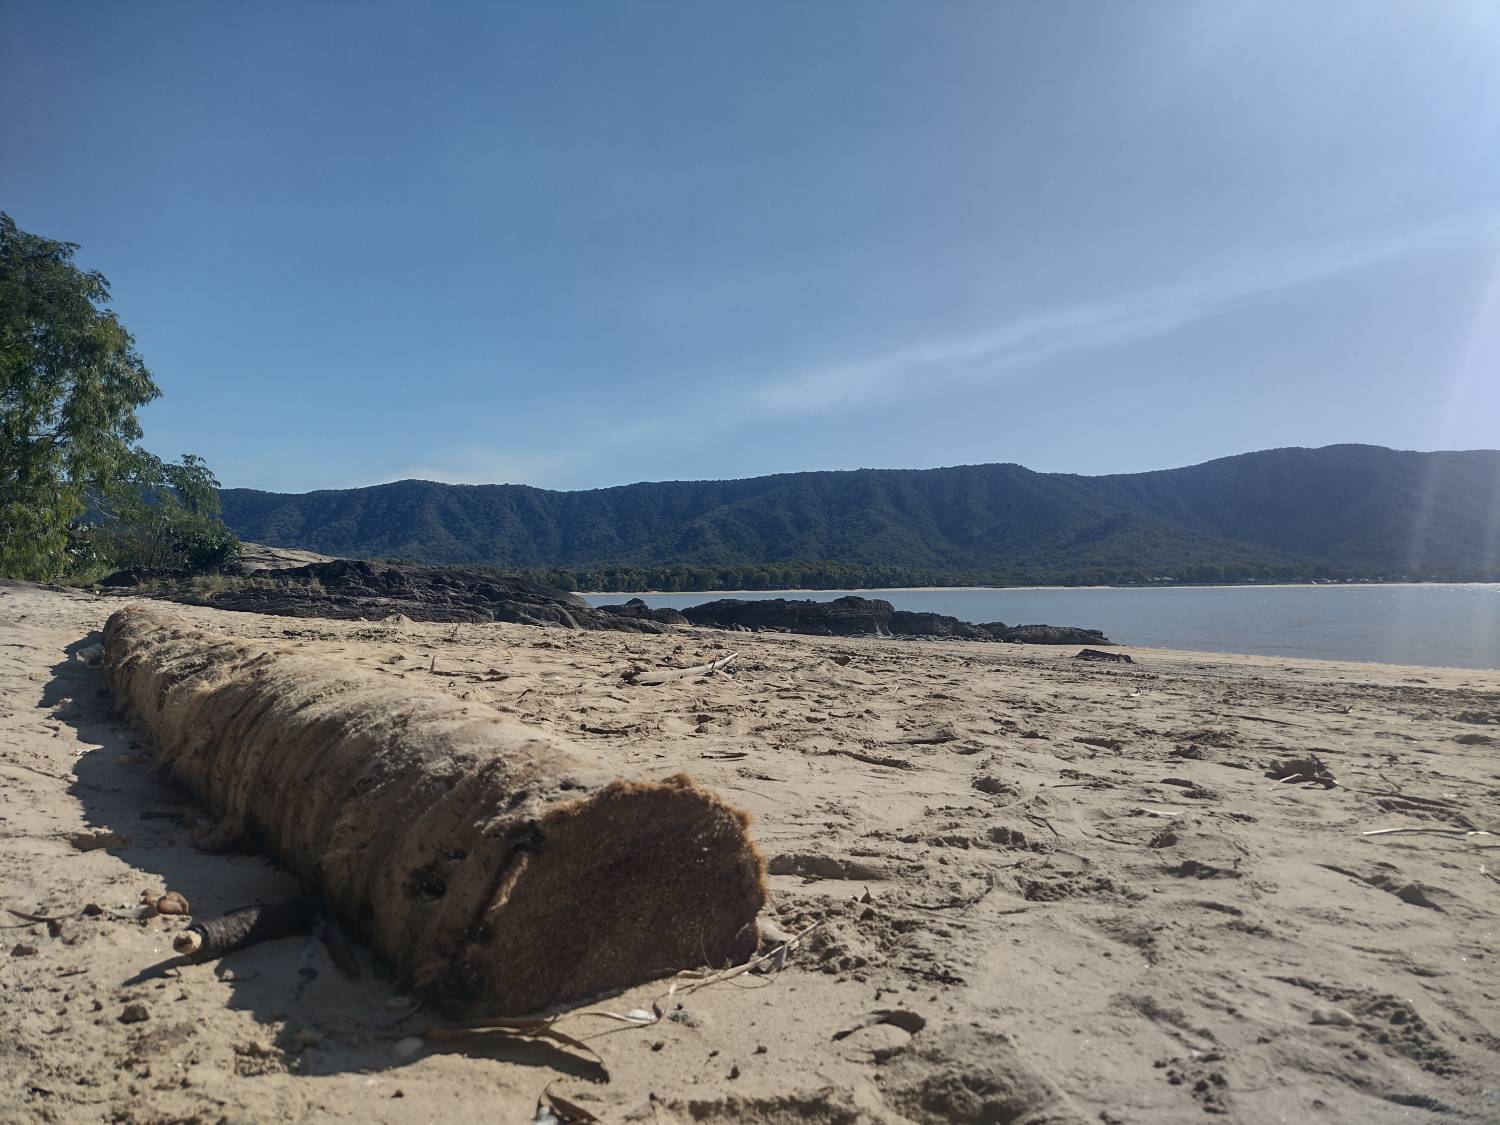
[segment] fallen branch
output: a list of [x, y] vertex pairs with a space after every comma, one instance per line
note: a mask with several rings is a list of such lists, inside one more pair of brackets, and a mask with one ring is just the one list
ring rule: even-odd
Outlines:
[[886, 745], [941, 745], [958, 740], [960, 736], [955, 732], [943, 731], [931, 736], [917, 737], [894, 740], [886, 743]]
[[725, 656], [706, 663], [682, 668], [653, 670], [627, 675], [628, 681], [638, 686], [656, 685], [701, 675], [706, 676], [723, 669], [737, 658], [739, 652], [731, 652]]
[[357, 960], [343, 932], [333, 920], [323, 917], [316, 903], [312, 899], [302, 898], [287, 901], [241, 907], [220, 917], [203, 920], [175, 936], [172, 949], [180, 956], [196, 962], [212, 960], [258, 943], [312, 932], [322, 939], [334, 964], [346, 975], [356, 979], [360, 974]]
[[1362, 832], [1361, 836], [1378, 836], [1398, 834], [1432, 834], [1458, 837], [1489, 836], [1494, 834], [1488, 831], [1458, 828], [1433, 828], [1397, 827]]
[[276, 903], [250, 905], [233, 910], [218, 918], [205, 919], [179, 934], [173, 939], [173, 950], [181, 956], [201, 960], [215, 959], [257, 943], [312, 932], [317, 920], [316, 906], [305, 898]]

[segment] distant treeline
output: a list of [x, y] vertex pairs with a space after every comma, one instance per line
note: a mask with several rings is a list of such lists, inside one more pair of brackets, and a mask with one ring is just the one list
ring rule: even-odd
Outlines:
[[1467, 572], [1439, 572], [1416, 575], [1367, 573], [1328, 567], [1312, 568], [1287, 566], [1211, 565], [1192, 566], [1168, 577], [1141, 571], [1016, 570], [999, 572], [951, 573], [896, 567], [865, 567], [826, 562], [808, 562], [759, 566], [696, 567], [692, 566], [648, 567], [536, 568], [520, 572], [526, 577], [559, 589], [574, 591], [631, 592], [651, 591], [676, 592], [732, 590], [817, 590], [992, 586], [1147, 586], [1256, 583], [1423, 581], [1500, 581], [1500, 571], [1484, 575]]

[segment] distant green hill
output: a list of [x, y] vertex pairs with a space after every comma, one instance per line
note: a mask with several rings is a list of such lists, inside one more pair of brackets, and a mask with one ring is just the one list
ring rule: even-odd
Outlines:
[[515, 485], [465, 486], [409, 480], [379, 486], [293, 495], [232, 488], [222, 491], [224, 519], [244, 539], [342, 556], [395, 558], [553, 572], [554, 579], [582, 586], [682, 586], [728, 585], [884, 583], [1197, 580], [1332, 577], [1396, 577], [1500, 580], [1500, 451], [1408, 453], [1368, 445], [1252, 452], [1179, 469], [1098, 477], [1036, 473], [1013, 463], [933, 469], [793, 473], [739, 480], [644, 483], [589, 491], [560, 492]]

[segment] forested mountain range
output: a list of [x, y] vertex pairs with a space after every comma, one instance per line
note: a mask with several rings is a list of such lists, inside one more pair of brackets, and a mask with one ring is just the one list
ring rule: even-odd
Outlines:
[[1408, 452], [1361, 444], [1251, 452], [1184, 468], [1096, 477], [1035, 472], [1011, 463], [932, 469], [805, 472], [726, 481], [654, 482], [570, 493], [517, 485], [455, 485], [413, 480], [353, 489], [282, 494], [231, 488], [222, 491], [224, 519], [242, 539], [342, 556], [483, 565], [548, 574], [563, 585], [599, 588], [701, 588], [733, 586], [1062, 582], [1406, 577], [1500, 580], [1500, 451]]

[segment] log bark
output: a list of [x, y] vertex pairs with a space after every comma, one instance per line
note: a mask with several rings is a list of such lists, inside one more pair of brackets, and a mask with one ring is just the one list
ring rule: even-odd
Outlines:
[[218, 634], [164, 607], [137, 604], [113, 614], [105, 628], [105, 669], [113, 694], [153, 736], [157, 765], [191, 787], [231, 832], [240, 832], [280, 859], [339, 918], [388, 957], [403, 985], [453, 1013], [512, 1014], [539, 1010], [699, 965], [736, 963], [755, 951], [755, 919], [764, 901], [764, 863], [749, 836], [747, 817], [686, 777], [622, 778], [597, 751], [564, 743], [438, 691], [395, 687], [373, 673]]

